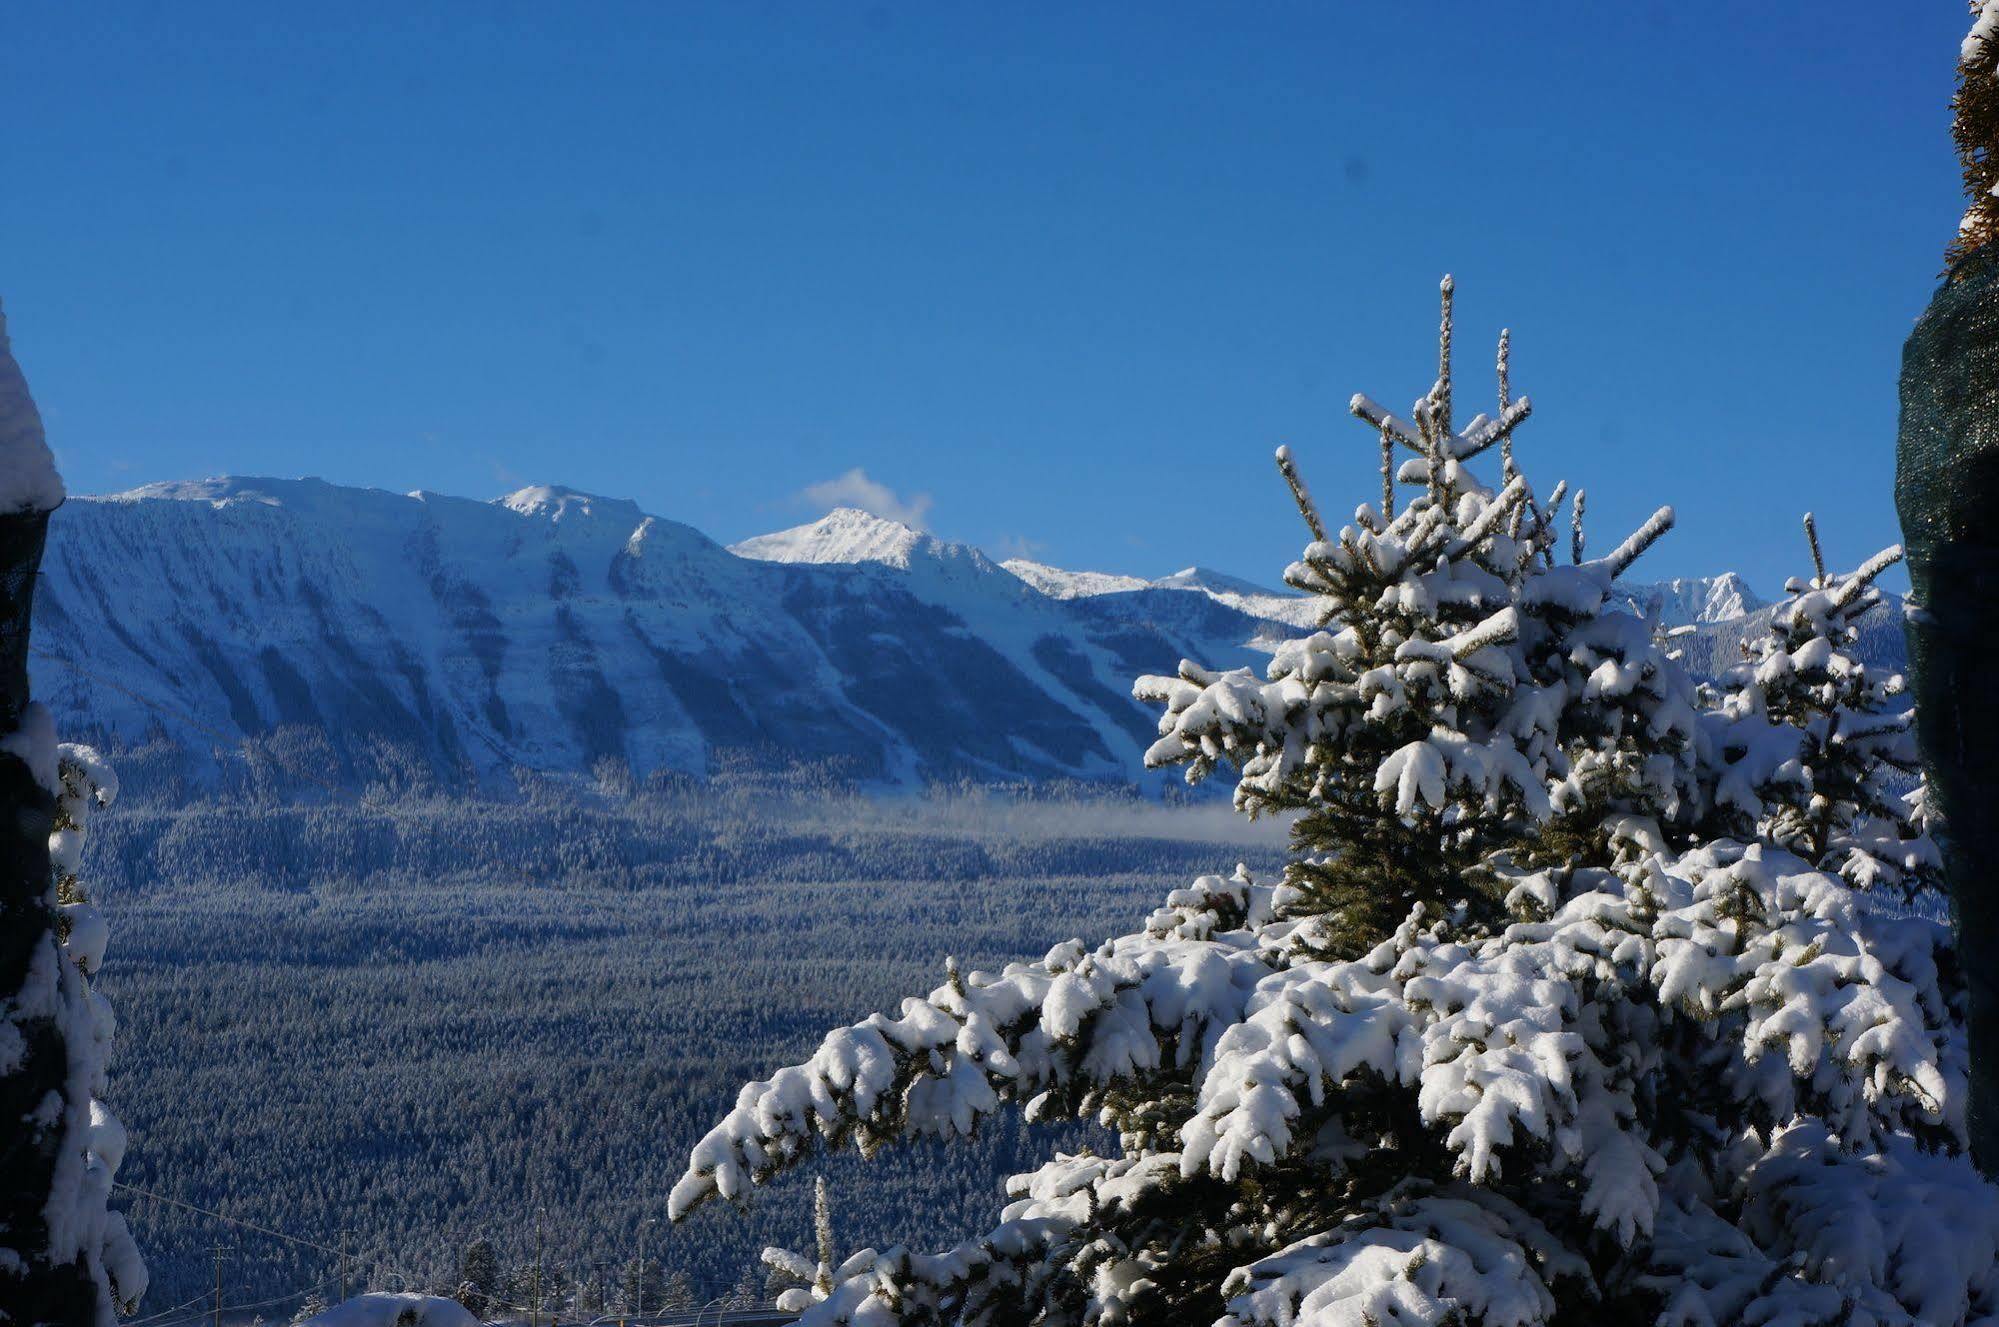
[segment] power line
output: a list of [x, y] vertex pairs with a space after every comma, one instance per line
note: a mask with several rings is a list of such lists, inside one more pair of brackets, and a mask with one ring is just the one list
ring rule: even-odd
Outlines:
[[[352, 1256], [349, 1252], [256, 1223], [229, 1216], [201, 1206], [121, 1182], [112, 1181], [113, 1188], [206, 1216], [219, 1221], [277, 1239], [330, 1254], [344, 1261]], [[405, 1269], [376, 1260], [379, 1266], [411, 1285], [422, 1284], [425, 1278], [415, 1276]], [[532, 1306], [507, 1301], [492, 1293], [486, 1293], [487, 1302], [503, 1308], [529, 1312]], [[279, 1302], [327, 1285], [342, 1277], [330, 1277], [314, 1286], [264, 1303]], [[264, 1306], [262, 1304], [224, 1305], [224, 1311]], [[164, 1311], [171, 1313], [208, 1299], [206, 1294], [178, 1308]], [[137, 1323], [126, 1323], [121, 1327], [137, 1327]], [[172, 1323], [159, 1327], [173, 1327]], [[187, 1321], [198, 1321], [198, 1316]]]
[[183, 1311], [208, 1299], [206, 1292], [180, 1305], [143, 1317], [122, 1321], [119, 1327], [145, 1327], [162, 1319]]
[[[332, 1284], [335, 1278], [330, 1277], [302, 1289], [261, 1301], [227, 1305], [223, 1308], [225, 1312], [234, 1312], [267, 1307], [296, 1299]], [[120, 1324], [120, 1327], [131, 1327], [131, 1324]]]
[[274, 1238], [345, 1258], [345, 1251], [251, 1222], [236, 1218], [149, 1190], [114, 1180], [111, 1187], [190, 1211]]
[[[169, 1322], [161, 1321], [209, 1299], [209, 1295], [205, 1293], [181, 1305], [139, 1318], [120, 1321], [118, 1327], [176, 1327], [180, 1324], [199, 1322], [205, 1314], [199, 1313]], [[332, 1284], [333, 1278], [328, 1278], [303, 1288], [261, 1301], [222, 1305], [222, 1312], [231, 1313], [267, 1307], [296, 1299]]]

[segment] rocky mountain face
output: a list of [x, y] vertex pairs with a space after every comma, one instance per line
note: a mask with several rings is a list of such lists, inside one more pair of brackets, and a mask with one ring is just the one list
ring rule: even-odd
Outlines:
[[[1307, 600], [1197, 568], [1153, 581], [990, 559], [980, 551], [851, 509], [728, 548], [627, 502], [542, 486], [491, 502], [337, 486], [314, 480], [217, 479], [72, 500], [54, 516], [35, 622], [35, 686], [66, 734], [168, 758], [191, 789], [262, 767], [347, 790], [385, 779], [424, 778], [463, 788], [510, 788], [523, 769], [568, 778], [710, 773], [721, 762], [822, 766], [836, 777], [902, 785], [937, 778], [1139, 780], [1153, 718], [1129, 696], [1132, 678], [1192, 658], [1214, 667], [1261, 666], [1272, 644], [1312, 624]], [[1630, 589], [1634, 604], [1695, 627], [1688, 658], [1704, 669], [1725, 662], [1761, 603], [1733, 576]], [[1881, 649], [1899, 658], [1899, 617], [1883, 628]]]
[[644, 514], [631, 502], [530, 487], [494, 502], [343, 487], [312, 480], [218, 479], [73, 500], [55, 516], [35, 615], [35, 686], [66, 732], [125, 748], [164, 744], [186, 754], [190, 779], [228, 766], [243, 745], [347, 787], [399, 770], [464, 786], [506, 786], [519, 768], [572, 776], [607, 767], [703, 774], [720, 758], [825, 765], [846, 778], [903, 783], [936, 777], [1132, 779], [1152, 723], [1128, 692], [1131, 677], [1193, 656], [1229, 666], [1255, 663], [1266, 623], [1204, 596], [1148, 589], [1107, 604], [1050, 598], [974, 550], [847, 510], [739, 556], [687, 526]]

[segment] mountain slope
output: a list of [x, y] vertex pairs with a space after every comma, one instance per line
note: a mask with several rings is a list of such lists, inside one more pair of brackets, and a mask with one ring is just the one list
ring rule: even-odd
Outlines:
[[165, 741], [211, 773], [227, 765], [244, 739], [347, 786], [412, 770], [454, 785], [504, 785], [515, 767], [578, 775], [613, 757], [641, 775], [657, 770], [701, 773], [732, 750], [766, 762], [831, 762], [851, 777], [899, 781], [944, 776], [1136, 779], [1152, 722], [1129, 696], [1130, 677], [1192, 656], [1230, 666], [1257, 662], [1247, 643], [1267, 625], [1216, 603], [1190, 614], [1180, 596], [1158, 593], [1112, 610], [1048, 598], [973, 550], [918, 536], [897, 550], [894, 531], [861, 530], [872, 560], [775, 562], [737, 556], [689, 527], [642, 513], [635, 504], [553, 488], [526, 489], [495, 502], [341, 487], [314, 480], [218, 479], [72, 501], [55, 516], [36, 612], [36, 685], [66, 730], [125, 746]]
[[1026, 559], [1013, 559], [1000, 564], [1043, 593], [1062, 600], [1091, 599], [1142, 591], [1174, 591], [1195, 593], [1248, 615], [1295, 628], [1311, 629], [1317, 625], [1317, 607], [1309, 598], [1292, 591], [1279, 592], [1205, 568], [1193, 567], [1153, 580], [1111, 573], [1069, 571]]
[[[155, 485], [107, 498], [74, 498], [55, 515], [35, 614], [35, 685], [67, 733], [157, 755], [195, 790], [222, 776], [356, 788], [381, 780], [508, 788], [519, 768], [573, 778], [611, 771], [705, 773], [722, 761], [827, 765], [843, 777], [903, 783], [941, 777], [1140, 780], [1154, 717], [1129, 698], [1131, 678], [1192, 658], [1212, 667], [1261, 666], [1271, 643], [1314, 625], [1314, 603], [1195, 567], [1155, 581], [1011, 562], [852, 509], [729, 548], [627, 501], [538, 486], [493, 502], [335, 486], [318, 480], [227, 479]], [[1709, 674], [1738, 658], [1740, 637], [1770, 613], [1736, 576], [1625, 587], [1631, 602], [1697, 628], [1684, 642], [1689, 664]], [[1898, 606], [1870, 618], [1868, 648], [1887, 664], [1903, 659]]]

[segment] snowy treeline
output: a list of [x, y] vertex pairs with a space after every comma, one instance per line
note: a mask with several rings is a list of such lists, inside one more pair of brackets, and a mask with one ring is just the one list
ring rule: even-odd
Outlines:
[[1149, 763], [1234, 773], [1240, 810], [1296, 812], [1285, 870], [1197, 878], [1132, 931], [1095, 946], [1076, 940], [995, 972], [953, 962], [930, 994], [829, 1034], [811, 1057], [746, 1087], [693, 1153], [672, 1198], [675, 1217], [764, 1182], [826, 1147], [852, 1143], [866, 1156], [907, 1137], [962, 1139], [1013, 1107], [1031, 1119], [1093, 1119], [1117, 1131], [1115, 1148], [1066, 1154], [1009, 1180], [997, 1225], [955, 1246], [864, 1248], [818, 1279], [804, 1323], [1215, 1323], [1218, 1327], [1582, 1323], [1950, 1324], [1999, 1321], [1999, 1197], [1963, 1156], [1964, 1065], [1953, 955], [1940, 925], [1871, 906], [1857, 887], [1919, 886], [1934, 863], [1920, 803], [1895, 794], [1909, 752], [1896, 686], [1852, 655], [1853, 623], [1894, 549], [1848, 577], [1814, 569], [1739, 670], [1704, 692], [1675, 658], [1670, 639], [1616, 603], [1613, 583], [1672, 523], [1668, 508], [1600, 556], [1587, 556], [1583, 494], [1531, 485], [1512, 452], [1528, 402], [1510, 399], [1503, 339], [1497, 412], [1455, 426], [1447, 281], [1439, 379], [1406, 420], [1355, 397], [1383, 450], [1382, 501], [1329, 528], [1287, 450], [1278, 461], [1313, 538], [1285, 580], [1321, 597], [1323, 629], [1279, 648], [1264, 676], [1183, 664], [1177, 676], [1140, 678], [1136, 692], [1164, 710]]

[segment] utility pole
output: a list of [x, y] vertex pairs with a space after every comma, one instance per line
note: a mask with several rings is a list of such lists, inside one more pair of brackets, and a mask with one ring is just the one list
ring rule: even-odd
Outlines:
[[212, 1248], [214, 1263], [214, 1292], [213, 1319], [214, 1327], [221, 1327], [222, 1301], [222, 1259], [226, 1248], [219, 1243]]
[[543, 1227], [544, 1227], [545, 1207], [537, 1206], [535, 1254], [530, 1308], [531, 1316], [531, 1327], [540, 1327], [540, 1312], [542, 1297]]
[[639, 1231], [639, 1256], [634, 1280], [636, 1308], [635, 1316], [642, 1317], [644, 1312], [643, 1296], [646, 1267], [645, 1253], [647, 1233], [650, 1226], [656, 1221], [649, 1218], [642, 1222]]
[[350, 1232], [343, 1228], [340, 1234], [340, 1244], [337, 1258], [340, 1287], [340, 1297], [338, 1302], [345, 1302], [348, 1297], [348, 1276]]

